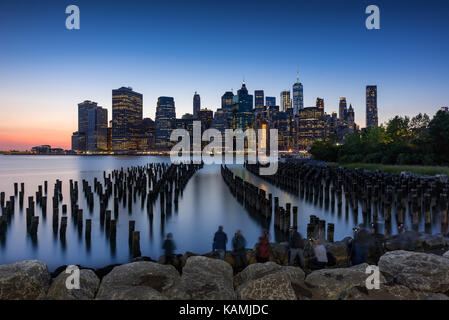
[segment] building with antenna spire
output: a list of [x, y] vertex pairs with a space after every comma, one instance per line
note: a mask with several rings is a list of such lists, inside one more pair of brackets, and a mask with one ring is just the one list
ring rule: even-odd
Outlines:
[[303, 86], [301, 82], [300, 84], [299, 77], [299, 70], [297, 73], [297, 80], [295, 84], [293, 86], [293, 111], [295, 116], [298, 115], [299, 111], [300, 110], [304, 109], [304, 105]]

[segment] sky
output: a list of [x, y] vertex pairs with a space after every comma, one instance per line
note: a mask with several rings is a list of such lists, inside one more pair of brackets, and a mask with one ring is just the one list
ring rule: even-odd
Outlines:
[[[77, 130], [77, 104], [85, 100], [91, 100], [108, 109], [111, 120], [112, 90], [126, 85], [143, 94], [145, 117], [155, 118], [157, 98], [161, 96], [174, 96], [178, 118], [191, 111], [194, 91], [201, 95], [202, 107], [217, 110], [224, 91], [240, 89], [243, 78], [250, 92], [260, 89], [265, 90], [265, 95], [279, 97], [282, 90], [291, 90], [299, 69], [300, 80], [303, 84], [305, 106], [314, 106], [317, 97], [325, 98], [325, 112], [337, 111], [339, 98], [345, 96], [355, 109], [356, 123], [365, 127], [365, 86], [378, 85], [379, 122], [384, 122], [396, 115], [415, 115], [423, 111], [433, 116], [440, 107], [449, 105], [449, 1], [373, 0], [272, 0], [228, 0], [152, 1], [82, 0], [0, 0], [0, 150], [25, 150], [43, 144], [70, 149], [71, 134]], [[73, 4], [80, 8], [80, 30], [69, 30], [65, 28], [66, 7]], [[380, 8], [380, 30], [366, 30], [366, 7], [373, 4]]]

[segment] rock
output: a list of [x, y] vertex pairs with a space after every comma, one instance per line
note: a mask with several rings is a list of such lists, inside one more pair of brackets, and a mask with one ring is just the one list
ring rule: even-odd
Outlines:
[[446, 248], [449, 246], [449, 239], [444, 236], [445, 235], [439, 234], [433, 235], [425, 234], [421, 234], [415, 242], [415, 247], [421, 249], [425, 251], [431, 251], [439, 249]]
[[4, 265], [0, 265], [0, 300], [25, 300], [44, 299], [50, 284], [50, 273], [46, 265], [42, 262], [35, 260], [28, 260]]
[[404, 285], [411, 289], [419, 291], [437, 292], [447, 292], [449, 289], [449, 260], [441, 256], [430, 254], [406, 251], [395, 251], [389, 252], [382, 256], [379, 262], [379, 266], [380, 270], [387, 280]]
[[443, 255], [443, 257], [448, 258], [449, 258], [449, 251], [446, 251]]
[[235, 294], [233, 286], [233, 271], [231, 266], [226, 262], [219, 259], [214, 259], [201, 256], [194, 256], [187, 259], [186, 265], [183, 267], [181, 279], [165, 293], [168, 298], [179, 300], [230, 300], [235, 299]]
[[384, 285], [378, 290], [369, 290], [365, 287], [360, 286], [354, 287], [344, 291], [340, 296], [340, 299], [345, 300], [449, 300], [449, 297], [443, 294], [439, 293], [430, 293], [424, 292], [414, 291], [404, 286], [400, 285], [396, 285], [390, 286]]
[[[174, 266], [178, 271], [182, 270], [182, 262], [183, 256], [180, 254], [174, 256], [170, 265]], [[166, 259], [165, 255], [163, 255], [159, 257], [157, 263], [160, 264], [165, 265], [166, 263]]]
[[97, 269], [94, 271], [97, 276], [98, 276], [100, 280], [109, 273], [116, 267], [120, 266], [122, 264], [114, 264], [101, 268]]
[[139, 262], [143, 261], [152, 262], [157, 262], [153, 260], [149, 257], [141, 256], [139, 257], [133, 258], [131, 262]]
[[291, 283], [290, 279], [287, 274], [280, 272], [275, 272], [254, 280], [246, 282], [237, 289], [237, 297], [241, 300], [296, 300], [296, 295]]
[[271, 253], [270, 258], [269, 260], [278, 264], [283, 265], [287, 265], [289, 260], [288, 255], [288, 244], [286, 243], [271, 243]]
[[[366, 281], [369, 275], [365, 273], [368, 266], [366, 263], [348, 268], [330, 269], [325, 269], [314, 271], [306, 277], [305, 282], [306, 286], [310, 289], [317, 298], [329, 299], [334, 300], [338, 299], [341, 293], [356, 286], [365, 287], [366, 285]], [[380, 281], [381, 285], [385, 283], [385, 279], [381, 274]]]
[[182, 258], [181, 262], [181, 266], [182, 268], [184, 267], [186, 263], [188, 258], [192, 256], [197, 256], [200, 254], [193, 253], [188, 251], [186, 252], [185, 252]]
[[336, 260], [336, 267], [347, 267], [349, 262], [348, 255], [348, 244], [351, 239], [352, 238], [345, 238], [344, 240], [336, 242], [330, 243], [326, 243], [325, 245], [327, 252], [331, 253], [335, 258]]
[[269, 274], [279, 271], [282, 267], [274, 262], [267, 262], [265, 263], [260, 263], [252, 264], [248, 266], [241, 272], [237, 274], [234, 278], [234, 287], [236, 288], [242, 284], [249, 281], [258, 279], [263, 277]]
[[234, 277], [234, 284], [237, 289], [237, 295], [239, 299], [246, 300], [296, 300], [300, 296], [307, 295], [304, 283], [305, 274], [303, 270], [297, 267], [281, 266], [272, 262], [258, 263], [250, 265]]
[[164, 293], [173, 286], [180, 278], [179, 274], [173, 266], [169, 265], [163, 265], [151, 262], [135, 262], [116, 267], [104, 277], [101, 283], [96, 299], [109, 300], [159, 300], [166, 299]]
[[387, 251], [404, 250], [409, 250], [411, 251], [422, 247], [422, 243], [420, 239], [421, 235], [420, 233], [410, 230], [404, 232], [399, 235], [396, 235], [389, 239], [385, 243], [385, 247]]
[[61, 272], [56, 279], [52, 282], [47, 294], [47, 299], [56, 300], [89, 300], [94, 299], [98, 289], [100, 283], [100, 279], [97, 276], [92, 270], [86, 269], [80, 269], [80, 289], [67, 289], [66, 284], [67, 277], [71, 275], [69, 273]]

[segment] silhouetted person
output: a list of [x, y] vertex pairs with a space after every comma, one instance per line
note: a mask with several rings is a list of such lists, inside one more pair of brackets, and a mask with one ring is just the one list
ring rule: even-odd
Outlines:
[[313, 237], [311, 241], [312, 243], [313, 252], [314, 256], [309, 260], [309, 268], [312, 270], [317, 270], [325, 268], [327, 266], [328, 262], [327, 252], [325, 247], [319, 239], [313, 239]]
[[243, 268], [245, 268], [248, 264], [246, 256], [246, 240], [243, 236], [241, 231], [239, 229], [235, 234], [233, 240], [232, 238], [232, 243], [234, 260], [234, 264], [235, 270], [238, 270], [242, 262], [243, 262]]
[[221, 260], [224, 260], [226, 251], [226, 246], [228, 239], [226, 234], [223, 230], [223, 226], [219, 226], [217, 231], [214, 236], [213, 245], [213, 251], [216, 252]]
[[264, 230], [262, 233], [261, 237], [259, 237], [259, 241], [256, 245], [256, 258], [258, 263], [264, 263], [268, 261], [270, 256], [270, 249], [269, 236], [268, 231]]
[[401, 224], [398, 228], [399, 233], [398, 238], [399, 243], [400, 247], [401, 250], [412, 251], [414, 251], [415, 248], [414, 243], [416, 236], [416, 235], [413, 231], [409, 231], [406, 226]]
[[374, 242], [373, 236], [371, 234], [364, 226], [363, 224], [359, 224], [359, 229], [355, 232], [354, 239], [352, 246], [353, 254], [353, 265], [358, 265], [367, 262], [370, 249]]
[[293, 265], [296, 257], [298, 256], [301, 268], [304, 268], [304, 242], [302, 237], [300, 233], [298, 232], [296, 227], [292, 227], [291, 230], [289, 238], [289, 253], [290, 251], [289, 260], [289, 265]]
[[174, 253], [176, 249], [176, 246], [173, 240], [173, 236], [172, 233], [168, 233], [166, 238], [163, 244], [162, 248], [164, 249], [165, 260], [165, 264], [172, 264], [172, 263], [174, 259]]

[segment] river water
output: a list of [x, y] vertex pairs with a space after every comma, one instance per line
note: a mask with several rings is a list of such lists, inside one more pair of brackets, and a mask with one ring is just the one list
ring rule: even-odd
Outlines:
[[[164, 221], [161, 220], [159, 201], [154, 203], [154, 215], [152, 223], [145, 208], [141, 208], [139, 197], [130, 214], [120, 203], [120, 211], [117, 223], [117, 239], [115, 249], [111, 245], [100, 225], [99, 203], [96, 194], [93, 212], [89, 212], [82, 190], [82, 179], [88, 180], [92, 187], [95, 176], [103, 182], [103, 171], [107, 171], [158, 162], [170, 162], [169, 157], [139, 156], [11, 156], [0, 155], [0, 191], [5, 191], [7, 200], [14, 192], [14, 182], [25, 183], [24, 208], [22, 212], [16, 199], [15, 213], [8, 227], [6, 236], [0, 241], [0, 264], [8, 263], [28, 259], [37, 259], [46, 263], [52, 271], [60, 265], [76, 264], [96, 268], [115, 263], [124, 263], [130, 261], [130, 252], [128, 244], [128, 220], [136, 220], [136, 231], [140, 231], [141, 251], [143, 256], [148, 256], [156, 260], [162, 254], [161, 245], [165, 235], [169, 232], [173, 233], [178, 253], [188, 251], [203, 254], [211, 251], [213, 235], [219, 225], [223, 225], [230, 239], [236, 230], [241, 229], [248, 242], [248, 247], [253, 247], [264, 227], [269, 229], [274, 241], [280, 241], [285, 238], [274, 230], [272, 221], [268, 226], [245, 210], [243, 206], [235, 199], [222, 179], [219, 165], [205, 166], [192, 177], [179, 200], [178, 210], [166, 215]], [[54, 185], [57, 179], [62, 181], [63, 203], [68, 205], [68, 214], [70, 218], [69, 191], [69, 180], [78, 181], [80, 190], [79, 201], [80, 208], [84, 209], [84, 219], [92, 219], [91, 246], [86, 243], [84, 235], [80, 235], [69, 217], [68, 222], [65, 247], [61, 242], [58, 236], [54, 236], [52, 227], [51, 196], [48, 201], [47, 217], [43, 218], [38, 205], [35, 214], [40, 217], [37, 240], [33, 240], [27, 233], [25, 212], [28, 196], [34, 196], [39, 186], [48, 180], [48, 194], [52, 194]], [[291, 203], [299, 209], [298, 223], [300, 232], [305, 236], [310, 214], [335, 224], [335, 239], [340, 240], [353, 234], [352, 228], [362, 219], [361, 213], [355, 214], [335, 211], [303, 200], [296, 196], [275, 187], [245, 170], [242, 166], [235, 165], [230, 167], [237, 174], [280, 199], [280, 205], [285, 207], [285, 203]], [[113, 210], [113, 201], [110, 201], [108, 210]]]

